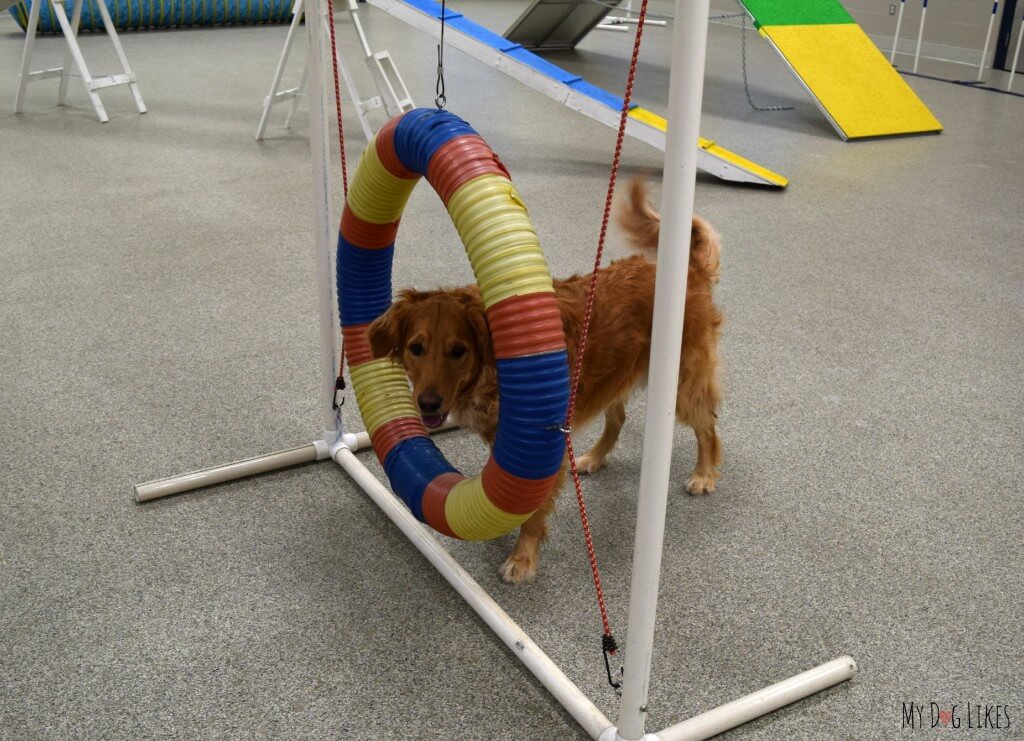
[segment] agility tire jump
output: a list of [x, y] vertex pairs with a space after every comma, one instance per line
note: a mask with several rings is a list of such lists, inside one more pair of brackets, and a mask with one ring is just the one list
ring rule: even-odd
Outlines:
[[[522, 524], [546, 499], [564, 456], [563, 424], [569, 396], [567, 351], [551, 278], [528, 213], [499, 158], [466, 122], [444, 110], [416, 109], [388, 121], [364, 152], [351, 183], [341, 221], [337, 258], [339, 310], [350, 370], [360, 412], [376, 453], [394, 490], [420, 521], [449, 536], [467, 540], [495, 539]], [[392, 263], [399, 220], [413, 188], [424, 175], [447, 208], [460, 235], [482, 295], [497, 363], [500, 404], [497, 434], [490, 457], [479, 476], [468, 479], [451, 466], [429, 438], [411, 394], [404, 370], [387, 358], [374, 358], [366, 334], [367, 326], [390, 308]]]

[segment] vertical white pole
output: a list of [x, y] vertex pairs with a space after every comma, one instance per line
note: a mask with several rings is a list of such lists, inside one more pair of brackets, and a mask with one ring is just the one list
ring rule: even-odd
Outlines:
[[926, 17], [928, 0], [923, 0], [922, 11], [919, 28], [914, 59], [913, 72], [917, 74], [921, 45], [922, 45], [923, 31]]
[[898, 14], [896, 27], [894, 35], [893, 44], [889, 60], [891, 65], [894, 63], [894, 59], [897, 49], [900, 31], [905, 5], [905, 0], [900, 0], [900, 5]]
[[1021, 47], [1022, 38], [1024, 38], [1024, 16], [1022, 16], [1021, 23], [1021, 28], [1017, 40], [1013, 61], [1007, 85], [1006, 91], [1010, 92], [1012, 87], [1014, 75], [1015, 75], [1019, 58]]
[[994, 0], [989, 24], [980, 61], [977, 80], [981, 82], [983, 74], [992, 31], [998, 8], [998, 0]]
[[709, 9], [709, 0], [676, 0], [667, 116], [669, 123], [665, 154], [661, 233], [659, 243], [647, 406], [628, 621], [623, 686], [617, 735], [632, 741], [643, 737], [650, 673], [671, 458], [693, 210]]
[[338, 333], [333, 300], [334, 291], [333, 250], [335, 230], [331, 221], [331, 184], [329, 170], [331, 159], [328, 148], [331, 140], [328, 129], [327, 98], [324, 82], [324, 60], [331, 56], [318, 19], [322, 17], [322, 0], [306, 0], [306, 25], [308, 40], [308, 54], [306, 68], [308, 79], [307, 91], [310, 110], [310, 141], [313, 182], [314, 220], [316, 247], [316, 271], [320, 341], [320, 368], [321, 384], [320, 393], [324, 439], [331, 443], [342, 432], [339, 414], [333, 408], [334, 387], [336, 372]]

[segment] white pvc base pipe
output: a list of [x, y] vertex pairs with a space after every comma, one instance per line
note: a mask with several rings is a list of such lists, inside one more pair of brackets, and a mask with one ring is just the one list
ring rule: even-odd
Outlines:
[[334, 459], [372, 499], [508, 647], [592, 738], [597, 738], [612, 725], [606, 717], [455, 560], [424, 525], [417, 521], [408, 508], [367, 469], [347, 447], [339, 446], [333, 453]]
[[[261, 474], [324, 460], [330, 457], [330, 444], [323, 440], [318, 440], [305, 446], [263, 455], [135, 485], [134, 489], [136, 502], [140, 503]], [[340, 441], [354, 452], [371, 447], [371, 442], [368, 433], [364, 431], [355, 434], [345, 433]], [[430, 431], [432, 434], [457, 429], [457, 425], [450, 420]]]
[[329, 454], [328, 446], [322, 441], [317, 441], [308, 445], [284, 451], [268, 454], [192, 472], [134, 485], [135, 501], [140, 503], [260, 474], [311, 463], [327, 458]]
[[[506, 645], [591, 737], [603, 741], [625, 741], [608, 719], [454, 559], [427, 528], [355, 457], [354, 452], [371, 446], [368, 433], [346, 434], [330, 448], [323, 440], [297, 448], [142, 484], [135, 487], [137, 501], [142, 502], [262, 473], [333, 458], [398, 527]], [[766, 714], [848, 679], [857, 671], [852, 657], [845, 656], [656, 733], [645, 733], [642, 738], [648, 741], [670, 741], [707, 738]], [[438, 432], [457, 428], [450, 422], [434, 431]]]
[[712, 737], [849, 679], [857, 672], [857, 664], [851, 656], [844, 656], [731, 702], [660, 731], [656, 736], [663, 741], [695, 741]]

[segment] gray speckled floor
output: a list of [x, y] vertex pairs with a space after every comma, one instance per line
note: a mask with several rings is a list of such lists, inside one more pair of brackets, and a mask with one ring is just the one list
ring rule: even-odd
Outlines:
[[[111, 123], [98, 125], [79, 90], [58, 110], [53, 83], [34, 84], [24, 116], [11, 115], [21, 38], [10, 17], [0, 16], [0, 450], [0, 738], [579, 738], [576, 726], [339, 469], [324, 463], [141, 506], [131, 502], [131, 483], [308, 442], [317, 435], [317, 365], [307, 116], [258, 145], [251, 139], [286, 29], [282, 25], [123, 34], [151, 113], [138, 117], [123, 89], [104, 93]], [[734, 187], [701, 177], [696, 206], [723, 234], [725, 267], [717, 296], [728, 318], [722, 349], [727, 396], [720, 420], [726, 459], [719, 492], [701, 500], [681, 494], [695, 451], [690, 432], [677, 431], [649, 725], [654, 730], [846, 652], [857, 658], [862, 671], [853, 681], [729, 734], [736, 739], [900, 738], [903, 701], [1009, 705], [1011, 729], [955, 732], [958, 738], [1020, 738], [1024, 718], [1022, 397], [1024, 294], [1024, 100], [921, 79], [909, 81], [948, 128], [939, 136], [842, 143], [768, 48], [750, 36], [751, 86], [760, 103], [792, 103], [787, 113], [752, 113], [742, 93], [737, 30], [711, 25], [703, 134], [792, 179], [786, 192]], [[614, 134], [453, 51], [447, 55], [449, 106], [472, 122], [504, 158], [526, 200], [556, 275], [586, 269], [593, 252]], [[617, 713], [597, 648], [599, 625], [572, 497], [564, 497], [535, 583], [512, 589], [496, 577], [512, 540], [451, 545], [458, 558], [611, 718]], [[613, 621], [623, 637], [644, 399], [632, 402], [622, 445], [586, 488]], [[449, 220], [429, 189], [421, 189], [406, 212], [395, 283], [425, 287], [469, 281]], [[376, 46], [389, 48], [417, 101], [433, 97], [433, 42], [370, 8], [364, 22]], [[553, 59], [611, 90], [624, 84], [627, 35], [594, 33], [576, 50]], [[668, 32], [649, 31], [635, 92], [641, 105], [664, 111]], [[458, 9], [500, 31], [524, 3], [472, 1]], [[451, 433], [442, 446], [456, 465], [475, 472], [484, 453], [468, 434]], [[627, 141], [624, 170], [659, 176], [660, 153]], [[102, 71], [107, 40], [90, 34], [82, 43]], [[42, 64], [60, 61], [60, 41], [45, 37], [38, 44]], [[354, 159], [364, 144], [352, 133], [348, 149]], [[343, 44], [355, 39], [340, 17]]]

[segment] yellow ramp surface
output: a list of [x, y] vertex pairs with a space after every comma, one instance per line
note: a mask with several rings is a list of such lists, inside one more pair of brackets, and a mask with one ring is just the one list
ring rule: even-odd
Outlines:
[[778, 50], [846, 138], [855, 138], [941, 131], [942, 125], [889, 63], [858, 24], [832, 24], [762, 26], [760, 31]]

